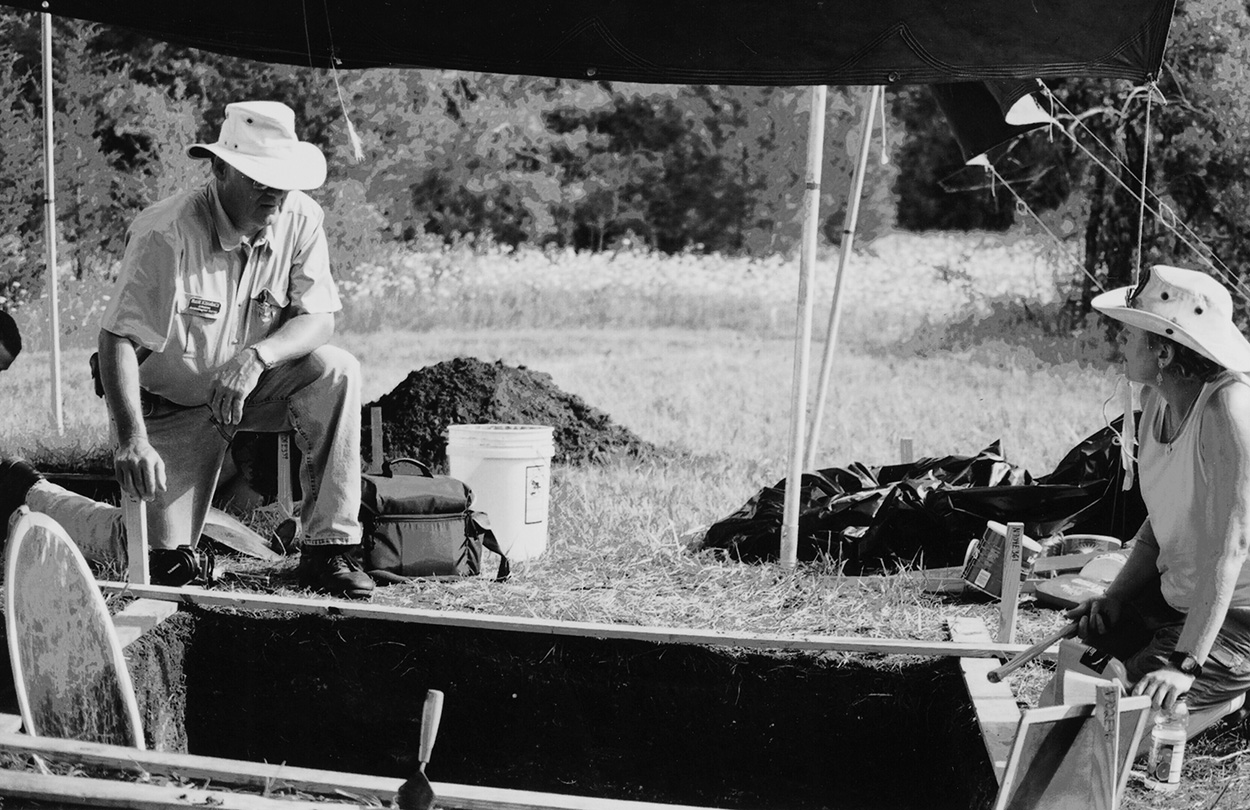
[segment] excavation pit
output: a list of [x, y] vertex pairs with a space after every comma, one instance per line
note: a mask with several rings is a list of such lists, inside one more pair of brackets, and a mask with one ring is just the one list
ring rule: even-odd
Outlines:
[[440, 782], [620, 799], [733, 808], [966, 808], [984, 806], [992, 799], [996, 784], [955, 659], [750, 650], [388, 621], [377, 619], [186, 606], [126, 649], [150, 748], [338, 771], [405, 777], [413, 768], [426, 689], [441, 689], [447, 702], [428, 774]]

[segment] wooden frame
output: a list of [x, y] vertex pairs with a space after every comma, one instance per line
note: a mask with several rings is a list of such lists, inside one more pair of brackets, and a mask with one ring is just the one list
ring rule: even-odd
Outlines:
[[[960, 666], [996, 780], [1002, 784], [1021, 714], [1014, 693], [1006, 682], [992, 683], [986, 675], [997, 666], [997, 660], [965, 658], [960, 660]], [[948, 617], [946, 623], [953, 640], [968, 642], [988, 642], [990, 638], [989, 630], [982, 619], [971, 617]]]
[[1118, 684], [1100, 690], [1097, 704], [1065, 705], [1027, 710], [1021, 716], [994, 810], [1033, 810], [1037, 808], [1083, 810], [1114, 810], [1124, 790], [1132, 763], [1150, 715], [1151, 698], [1145, 696], [1120, 697]]

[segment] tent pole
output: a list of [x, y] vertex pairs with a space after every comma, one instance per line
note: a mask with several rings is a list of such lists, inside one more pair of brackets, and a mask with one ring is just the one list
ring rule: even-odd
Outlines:
[[807, 419], [806, 409], [810, 360], [810, 349], [813, 315], [813, 302], [811, 294], [814, 279], [819, 219], [819, 209], [827, 88], [822, 85], [812, 87], [810, 109], [800, 271], [791, 410], [790, 463], [784, 498], [780, 561], [784, 567], [794, 567], [797, 562], [799, 498], [803, 468], [804, 432]]
[[54, 170], [52, 45], [52, 19], [49, 13], [41, 13], [41, 21], [44, 137], [46, 269], [45, 278], [48, 306], [48, 326], [50, 342], [52, 420], [58, 435], [64, 434], [61, 387], [61, 352], [59, 336], [59, 314], [57, 258], [56, 253], [56, 215]]
[[848, 202], [848, 213], [845, 221], [838, 268], [825, 341], [823, 357], [806, 454], [806, 466], [813, 469], [816, 465], [815, 457], [819, 442], [840, 321], [843, 284], [852, 250], [864, 183], [874, 118], [882, 93], [881, 86], [873, 86], [870, 91], [864, 121], [860, 150]]

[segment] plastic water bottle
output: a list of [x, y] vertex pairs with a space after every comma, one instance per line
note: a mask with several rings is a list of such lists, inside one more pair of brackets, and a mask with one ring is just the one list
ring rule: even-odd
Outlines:
[[1156, 715], [1151, 733], [1151, 743], [1148, 758], [1146, 784], [1152, 789], [1171, 792], [1178, 788], [1182, 768], [1189, 713], [1185, 702], [1177, 700], [1171, 713], [1163, 709]]

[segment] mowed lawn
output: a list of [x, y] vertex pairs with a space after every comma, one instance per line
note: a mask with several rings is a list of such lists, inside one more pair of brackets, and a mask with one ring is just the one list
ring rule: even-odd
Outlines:
[[[677, 519], [695, 525], [735, 507], [760, 486], [785, 475], [789, 439], [794, 346], [791, 339], [716, 330], [639, 329], [577, 329], [392, 331], [336, 335], [334, 342], [352, 351], [362, 362], [366, 402], [390, 391], [415, 369], [461, 356], [522, 366], [550, 374], [556, 387], [577, 395], [650, 442], [679, 448], [716, 464], [715, 490], [701, 492], [699, 508]], [[1049, 471], [1070, 446], [1104, 425], [1104, 405], [1116, 386], [1113, 369], [1022, 361], [1014, 354], [971, 349], [925, 356], [844, 350], [835, 357], [818, 455], [818, 466], [842, 466], [855, 460], [871, 465], [897, 462], [901, 437], [912, 438], [917, 455], [971, 454], [1000, 439], [1009, 460], [1039, 475]], [[102, 402], [90, 392], [85, 349], [69, 349], [63, 353], [65, 437], [51, 429], [48, 354], [30, 350], [0, 381], [6, 406], [0, 413], [0, 442], [6, 451], [42, 456], [46, 447], [88, 447], [105, 444], [106, 417]], [[811, 384], [814, 392], [822, 343], [816, 343]], [[1107, 404], [1107, 415], [1118, 414], [1119, 400]]]

